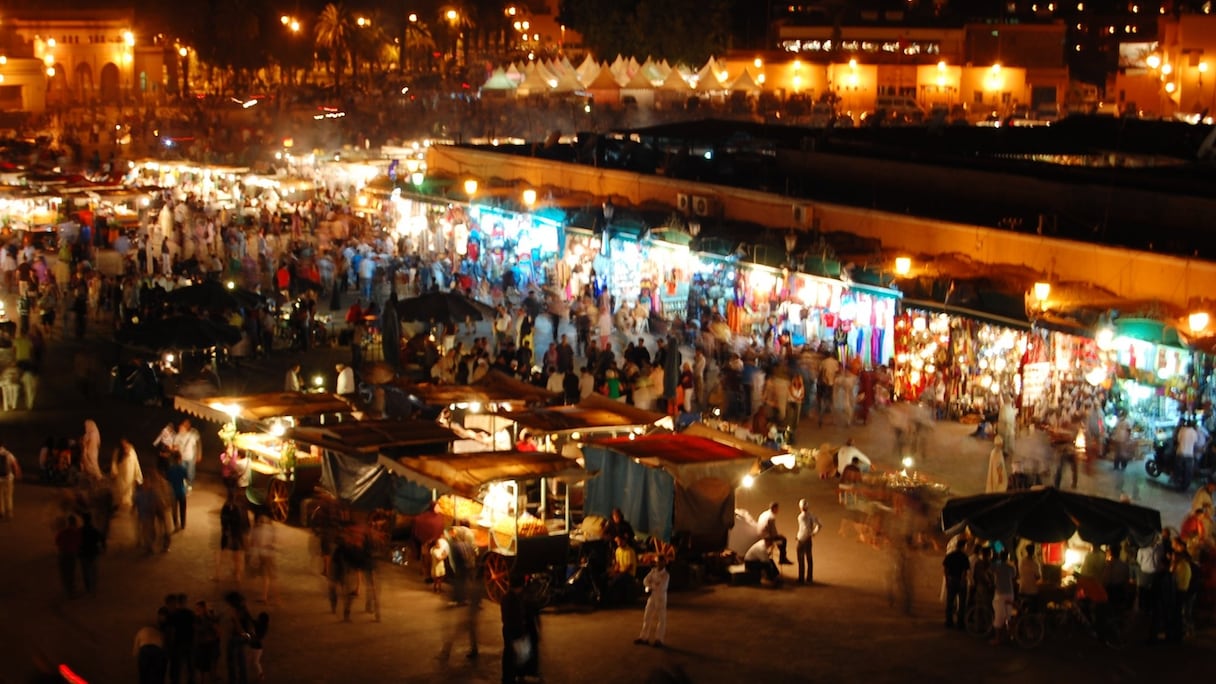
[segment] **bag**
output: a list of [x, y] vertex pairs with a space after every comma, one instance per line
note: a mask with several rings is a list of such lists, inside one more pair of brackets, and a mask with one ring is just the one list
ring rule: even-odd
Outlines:
[[523, 665], [531, 660], [533, 648], [531, 640], [527, 635], [513, 640], [512, 647], [515, 657], [516, 665]]

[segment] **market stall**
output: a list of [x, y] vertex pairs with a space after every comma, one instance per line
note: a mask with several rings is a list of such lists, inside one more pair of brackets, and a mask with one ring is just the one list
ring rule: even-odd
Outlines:
[[214, 397], [199, 399], [177, 396], [174, 403], [176, 410], [222, 425], [219, 433], [225, 445], [224, 459], [244, 455], [252, 472], [252, 482], [245, 492], [251, 503], [266, 506], [277, 521], [287, 520], [298, 493], [310, 493], [321, 478], [321, 447], [313, 445], [306, 451], [299, 449], [295, 441], [286, 437], [288, 431], [301, 426], [334, 423], [354, 416], [353, 408], [347, 401], [335, 395], [316, 393], [269, 393], [236, 397]]
[[563, 484], [584, 474], [576, 462], [557, 454], [542, 452], [484, 452], [427, 456], [409, 456], [395, 459], [381, 455], [379, 463], [406, 479], [444, 494], [439, 501], [439, 510], [446, 512], [455, 524], [467, 523], [473, 531], [482, 561], [487, 594], [491, 600], [498, 601], [508, 589], [511, 577], [544, 572], [554, 567], [565, 568], [569, 549], [569, 506], [561, 516], [550, 515], [550, 480]]
[[719, 551], [726, 546], [727, 536], [734, 523], [734, 492], [745, 476], [759, 471], [760, 452], [731, 445], [728, 440], [685, 434], [651, 434], [593, 440], [582, 444], [585, 468], [592, 476], [586, 483], [585, 514], [607, 516], [618, 507], [638, 532], [670, 543], [676, 535], [687, 536], [689, 550], [695, 552]]

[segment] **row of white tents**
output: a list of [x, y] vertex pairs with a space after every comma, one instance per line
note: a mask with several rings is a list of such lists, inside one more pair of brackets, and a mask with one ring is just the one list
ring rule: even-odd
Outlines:
[[639, 101], [646, 99], [653, 101], [656, 92], [684, 97], [692, 95], [731, 92], [757, 94], [762, 89], [746, 67], [735, 79], [728, 81], [725, 65], [711, 57], [701, 69], [695, 71], [683, 65], [670, 66], [667, 61], [648, 58], [642, 64], [632, 57], [626, 59], [619, 55], [612, 63], [597, 63], [589, 54], [577, 68], [565, 57], [558, 60], [528, 62], [522, 67], [514, 63], [494, 70], [482, 87], [483, 94], [523, 97], [585, 93], [592, 95], [598, 101], [612, 101], [625, 96], [632, 96]]

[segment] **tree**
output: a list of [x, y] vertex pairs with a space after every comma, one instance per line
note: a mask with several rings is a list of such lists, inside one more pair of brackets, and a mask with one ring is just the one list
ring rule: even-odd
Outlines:
[[648, 56], [693, 64], [704, 62], [710, 55], [722, 52], [728, 45], [730, 0], [621, 0], [611, 3], [602, 3], [595, 0], [562, 0], [559, 7], [559, 22], [582, 34], [585, 46], [599, 59], [612, 59], [616, 54], [637, 56], [640, 60]]
[[332, 71], [335, 81], [335, 87], [340, 87], [341, 81], [341, 76], [350, 47], [351, 20], [343, 5], [328, 3], [318, 16], [315, 31], [315, 44], [318, 49], [323, 50], [329, 55]]

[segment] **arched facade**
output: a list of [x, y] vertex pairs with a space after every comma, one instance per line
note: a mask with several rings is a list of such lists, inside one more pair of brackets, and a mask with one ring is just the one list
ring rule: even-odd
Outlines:
[[76, 98], [80, 101], [91, 101], [95, 96], [95, 90], [96, 86], [91, 67], [87, 62], [80, 62], [76, 66], [72, 75], [72, 80]]
[[102, 67], [100, 73], [100, 80], [99, 94], [101, 102], [110, 103], [114, 103], [120, 100], [121, 92], [120, 73], [119, 69], [113, 62], [109, 62]]

